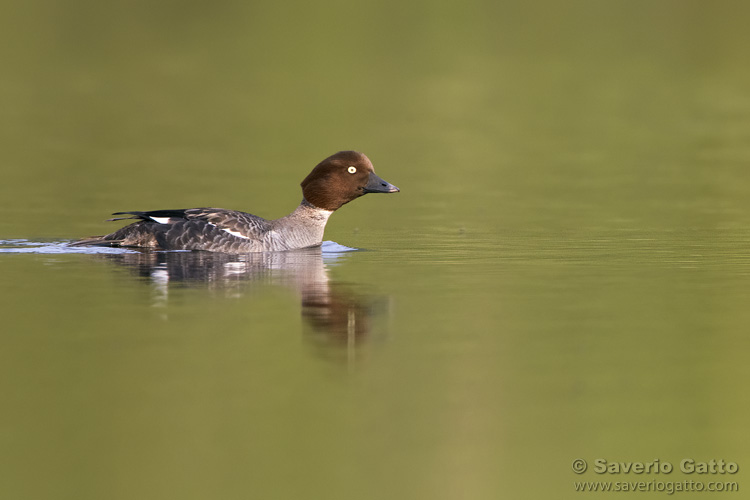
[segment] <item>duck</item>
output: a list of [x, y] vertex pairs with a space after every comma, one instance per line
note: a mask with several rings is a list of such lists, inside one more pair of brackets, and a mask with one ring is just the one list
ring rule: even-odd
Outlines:
[[326, 224], [332, 213], [348, 203], [368, 193], [396, 193], [401, 189], [377, 176], [371, 161], [365, 154], [355, 151], [340, 151], [318, 163], [301, 183], [303, 197], [298, 207], [290, 214], [278, 219], [269, 220], [246, 212], [217, 208], [198, 208], [116, 212], [111, 215], [119, 216], [106, 221], [134, 220], [136, 221], [107, 235], [90, 237], [73, 242], [73, 246], [90, 245], [139, 248], [157, 250], [189, 250], [240, 254], [244, 253], [285, 251], [321, 246]]

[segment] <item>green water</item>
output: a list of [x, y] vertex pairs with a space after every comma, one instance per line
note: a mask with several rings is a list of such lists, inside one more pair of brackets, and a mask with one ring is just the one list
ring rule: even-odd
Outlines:
[[[473, 2], [212, 2], [75, 2], [9, 2], [0, 7], [0, 201], [0, 499], [245, 499], [249, 498], [402, 499], [595, 498], [601, 494], [574, 492], [574, 481], [735, 481], [742, 487], [749, 463], [750, 191], [750, 6], [730, 1]], [[118, 224], [102, 222], [114, 211], [220, 205], [274, 219], [291, 211], [301, 199], [298, 184], [317, 162], [341, 148], [364, 151], [382, 177], [402, 188], [399, 195], [368, 195], [342, 208], [330, 219], [325, 239], [366, 251], [232, 259], [198, 254], [86, 254], [62, 252], [58, 242], [110, 231]], [[672, 474], [595, 474], [594, 460], [672, 463]], [[678, 469], [681, 459], [736, 461], [739, 474], [687, 475]], [[578, 457], [588, 461], [590, 471], [577, 476], [570, 465]], [[52, 252], [17, 252], [53, 241]]]

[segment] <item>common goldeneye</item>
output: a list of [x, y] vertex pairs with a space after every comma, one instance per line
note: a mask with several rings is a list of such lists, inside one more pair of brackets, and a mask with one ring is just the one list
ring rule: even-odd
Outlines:
[[371, 162], [364, 154], [354, 151], [341, 151], [320, 162], [301, 183], [304, 198], [294, 212], [280, 219], [269, 220], [244, 212], [214, 208], [203, 208], [145, 211], [119, 212], [112, 214], [130, 216], [114, 218], [108, 221], [135, 219], [133, 223], [105, 236], [93, 237], [77, 241], [72, 245], [99, 245], [133, 247], [169, 250], [199, 250], [239, 254], [253, 252], [291, 250], [321, 245], [326, 223], [332, 213], [345, 204], [367, 193], [392, 193], [400, 190], [376, 175]]

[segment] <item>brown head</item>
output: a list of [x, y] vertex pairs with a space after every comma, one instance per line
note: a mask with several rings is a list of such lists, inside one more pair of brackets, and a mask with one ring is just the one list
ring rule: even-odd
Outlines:
[[304, 197], [310, 203], [320, 208], [333, 211], [345, 204], [367, 193], [391, 193], [400, 191], [397, 187], [376, 176], [371, 162], [364, 154], [354, 151], [341, 151], [321, 161], [301, 183]]

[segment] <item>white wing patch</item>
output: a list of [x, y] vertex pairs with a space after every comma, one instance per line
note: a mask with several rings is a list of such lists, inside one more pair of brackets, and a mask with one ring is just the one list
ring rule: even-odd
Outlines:
[[245, 239], [251, 239], [238, 232], [233, 230], [222, 228], [222, 231], [226, 232], [234, 236]]
[[157, 223], [162, 224], [168, 224], [170, 220], [170, 218], [168, 217], [156, 217], [150, 216], [150, 219]]

